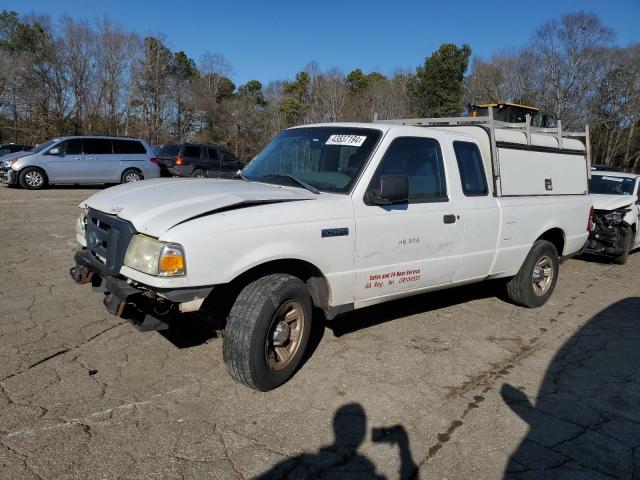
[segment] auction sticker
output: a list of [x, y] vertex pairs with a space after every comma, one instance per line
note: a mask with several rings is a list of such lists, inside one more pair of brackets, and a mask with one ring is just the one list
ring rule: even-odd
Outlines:
[[354, 146], [358, 147], [362, 145], [366, 139], [366, 136], [352, 135], [340, 135], [336, 134], [329, 137], [325, 143], [327, 145], [339, 145]]

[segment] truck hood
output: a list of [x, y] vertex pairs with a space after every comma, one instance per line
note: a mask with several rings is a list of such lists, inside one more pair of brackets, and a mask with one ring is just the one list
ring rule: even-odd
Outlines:
[[223, 210], [248, 207], [262, 204], [317, 199], [317, 195], [302, 189], [237, 180], [200, 179], [180, 178], [182, 179], [156, 179], [120, 185], [98, 192], [80, 204], [81, 208], [92, 208], [130, 221], [139, 232], [157, 237], [178, 224]]
[[593, 208], [596, 210], [603, 210], [607, 211], [629, 206], [636, 201], [636, 197], [628, 195], [615, 195], [593, 194], [591, 196], [593, 203]]

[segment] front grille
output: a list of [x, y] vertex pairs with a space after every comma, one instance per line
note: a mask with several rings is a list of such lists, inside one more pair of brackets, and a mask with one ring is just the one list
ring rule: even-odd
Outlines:
[[109, 215], [96, 210], [90, 209], [87, 214], [87, 220], [85, 236], [90, 260], [97, 270], [103, 273], [111, 275], [118, 275], [124, 261], [125, 254], [132, 237], [136, 232], [132, 224], [114, 215]]

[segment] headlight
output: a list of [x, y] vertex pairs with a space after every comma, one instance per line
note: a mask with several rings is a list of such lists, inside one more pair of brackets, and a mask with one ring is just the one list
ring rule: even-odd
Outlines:
[[87, 222], [86, 211], [83, 211], [77, 219], [75, 227], [76, 235], [76, 239], [78, 243], [84, 247], [86, 247], [86, 239], [85, 235]]
[[185, 256], [182, 247], [177, 244], [162, 242], [147, 236], [137, 234], [133, 237], [125, 255], [124, 264], [128, 267], [150, 275], [167, 277], [178, 276], [184, 276], [186, 272]]

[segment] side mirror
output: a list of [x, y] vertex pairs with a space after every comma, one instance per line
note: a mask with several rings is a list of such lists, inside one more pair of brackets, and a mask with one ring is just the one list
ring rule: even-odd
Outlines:
[[380, 191], [378, 195], [373, 195], [372, 202], [378, 205], [387, 205], [397, 203], [404, 203], [408, 202], [409, 194], [409, 177], [405, 174], [395, 174], [393, 175], [383, 175], [380, 179]]
[[61, 154], [61, 150], [60, 147], [52, 147], [48, 152], [48, 154], [53, 155], [59, 155]]

